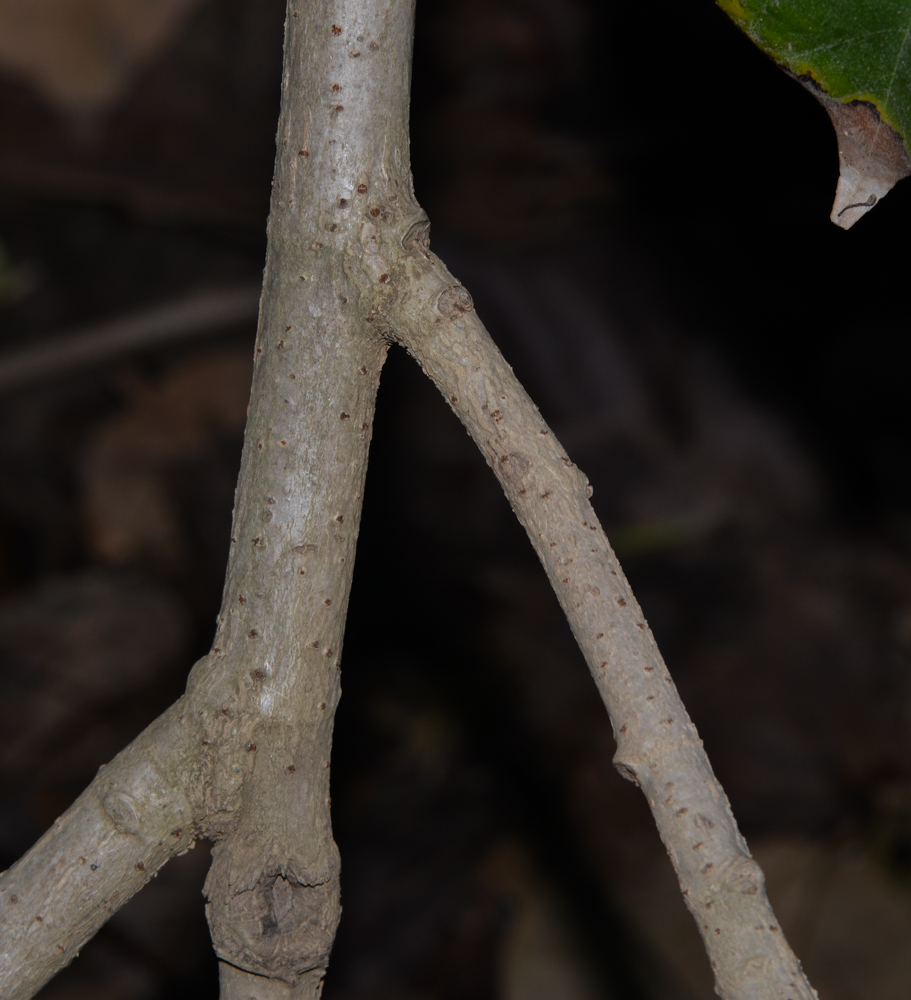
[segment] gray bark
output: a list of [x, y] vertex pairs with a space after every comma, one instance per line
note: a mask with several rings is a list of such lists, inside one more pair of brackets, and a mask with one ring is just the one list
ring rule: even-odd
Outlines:
[[618, 746], [614, 761], [619, 772], [643, 790], [678, 877], [685, 902], [696, 921], [715, 973], [717, 993], [728, 1000], [794, 1000], [815, 997], [778, 925], [766, 895], [762, 870], [753, 860], [639, 606], [589, 502], [591, 488], [553, 435], [474, 313], [471, 297], [427, 249], [404, 257], [383, 306], [395, 335], [434, 381], [487, 459], [542, 562], [608, 710]]
[[298, 977], [293, 986], [282, 980], [248, 973], [222, 960], [219, 964], [220, 1000], [317, 1000], [322, 992], [324, 970], [314, 970]]
[[731, 1000], [809, 1000], [814, 994], [776, 924], [764, 887], [650, 632], [588, 500], [588, 483], [564, 452], [480, 324], [468, 294], [428, 250], [427, 221], [412, 195], [407, 132], [413, 0], [289, 0], [282, 109], [255, 371], [223, 605], [213, 650], [193, 668], [185, 696], [115, 759], [30, 853], [0, 879], [0, 995], [18, 1000], [32, 996], [157, 869], [201, 835], [217, 842], [205, 892], [225, 1000], [318, 997], [339, 915], [338, 856], [331, 834], [328, 791], [332, 719], [339, 696], [339, 662], [376, 391], [388, 341], [405, 344], [456, 411], [490, 463], [548, 573], [609, 710], [618, 742], [617, 767], [644, 790], [712, 962], [720, 995]]

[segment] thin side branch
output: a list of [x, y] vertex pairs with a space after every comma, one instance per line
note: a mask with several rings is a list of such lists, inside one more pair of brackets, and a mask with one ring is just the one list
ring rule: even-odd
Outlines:
[[212, 332], [229, 325], [257, 317], [260, 287], [242, 287], [228, 290], [201, 292], [190, 297], [95, 325], [50, 336], [37, 346], [0, 355], [0, 392], [11, 391], [39, 380], [65, 374], [106, 361], [132, 351], [165, 345], [179, 340]]
[[644, 791], [676, 871], [686, 903], [696, 921], [715, 972], [717, 993], [726, 1000], [811, 1000], [815, 995], [778, 925], [766, 896], [762, 871], [751, 856], [639, 606], [590, 504], [591, 487], [560, 445], [478, 319], [470, 295], [427, 248], [425, 241], [418, 238], [391, 285], [382, 313], [394, 336], [418, 361], [470, 433], [493, 470], [541, 560], [608, 709], [618, 746], [614, 766]]
[[6, 1000], [27, 1000], [72, 959], [109, 918], [156, 874], [169, 859], [192, 848], [201, 816], [182, 791], [192, 783], [187, 769], [192, 767], [198, 741], [180, 699], [108, 766], [102, 767], [91, 785], [28, 853], [14, 867], [0, 877], [0, 995]]

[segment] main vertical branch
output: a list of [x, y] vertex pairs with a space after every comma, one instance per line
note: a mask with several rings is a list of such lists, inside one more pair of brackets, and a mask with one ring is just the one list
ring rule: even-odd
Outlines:
[[[337, 852], [330, 833], [329, 770], [332, 721], [339, 694], [340, 656], [375, 394], [386, 343], [368, 322], [375, 292], [387, 278], [374, 229], [405, 232], [419, 214], [411, 191], [407, 132], [413, 7], [409, 0], [291, 0], [288, 10], [281, 112], [253, 390], [240, 477], [230, 563], [211, 673], [198, 675], [191, 689], [208, 717], [224, 718], [218, 740], [227, 732], [248, 750], [249, 766], [238, 807], [222, 831], [206, 886], [212, 940], [223, 963], [222, 989], [225, 999], [282, 990], [255, 977], [285, 981], [297, 996], [318, 993], [339, 917]], [[222, 660], [245, 665], [246, 673], [216, 666]]]
[[412, 194], [407, 146], [413, 0], [291, 0], [287, 18], [281, 118], [254, 376], [222, 609], [212, 650], [191, 672], [186, 695], [111, 763], [37, 845], [0, 880], [0, 996], [26, 1000], [73, 957], [98, 928], [169, 859], [203, 835], [217, 843], [206, 888], [213, 941], [222, 963], [222, 994], [227, 999], [318, 995], [339, 916], [338, 863], [329, 817], [329, 766], [333, 717], [339, 696], [339, 666], [377, 386], [388, 343], [374, 322], [375, 298], [392, 269], [386, 258], [424, 218]]

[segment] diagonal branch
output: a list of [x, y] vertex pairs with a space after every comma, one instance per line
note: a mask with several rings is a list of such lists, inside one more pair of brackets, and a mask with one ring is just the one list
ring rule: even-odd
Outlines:
[[169, 859], [192, 848], [201, 816], [183, 791], [191, 784], [188, 773], [199, 740], [180, 700], [157, 720], [95, 778], [73, 805], [14, 867], [0, 877], [0, 995], [7, 1000], [27, 1000], [77, 955], [80, 949], [120, 907], [150, 880]]
[[696, 920], [715, 973], [717, 993], [727, 1000], [810, 1000], [815, 995], [779, 928], [766, 896], [762, 871], [753, 860], [637, 602], [591, 506], [588, 481], [563, 450], [473, 311], [471, 296], [428, 250], [425, 235], [418, 234], [392, 283], [382, 313], [396, 340], [410, 352], [437, 386], [485, 456], [541, 560], [609, 712], [618, 746], [614, 766], [643, 790], [676, 871], [687, 906]]

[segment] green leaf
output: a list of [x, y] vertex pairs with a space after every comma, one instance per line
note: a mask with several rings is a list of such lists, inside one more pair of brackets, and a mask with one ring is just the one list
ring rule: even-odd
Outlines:
[[841, 172], [831, 220], [847, 229], [872, 207], [903, 177], [911, 174], [911, 14], [911, 0], [718, 0], [719, 5], [761, 49], [817, 96], [829, 114], [838, 135]]

